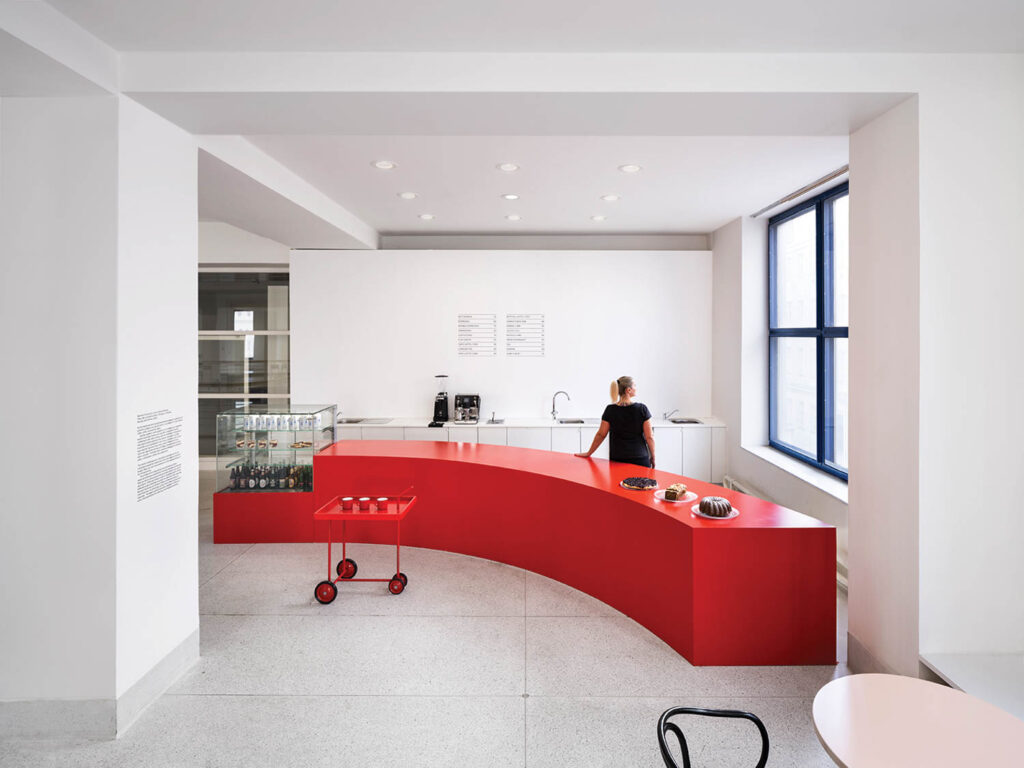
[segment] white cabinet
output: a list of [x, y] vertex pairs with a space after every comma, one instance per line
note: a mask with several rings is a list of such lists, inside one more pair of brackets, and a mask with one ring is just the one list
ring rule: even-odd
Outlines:
[[706, 482], [710, 482], [712, 478], [711, 465], [712, 448], [711, 443], [711, 429], [707, 427], [684, 427], [682, 429], [682, 455], [683, 469], [682, 474], [688, 477]]
[[404, 439], [409, 440], [432, 441], [448, 441], [448, 429], [444, 427], [435, 428], [423, 427], [404, 427]]
[[721, 484], [723, 482], [727, 467], [726, 442], [726, 427], [714, 427], [710, 429], [712, 446], [711, 451], [711, 476], [712, 482]]
[[[581, 452], [588, 451], [600, 426], [600, 424], [592, 426], [588, 425], [582, 428], [580, 432], [580, 438]], [[609, 459], [610, 436], [606, 436], [603, 442], [592, 455], [595, 458]]]
[[581, 430], [578, 428], [567, 428], [562, 427], [551, 429], [551, 451], [567, 453], [577, 453], [581, 450], [580, 445]]
[[503, 446], [507, 445], [507, 430], [503, 427], [482, 427], [478, 429], [478, 442], [482, 444], [499, 445]]
[[374, 427], [368, 426], [362, 428], [362, 439], [367, 440], [405, 440], [404, 431], [401, 427]]
[[477, 427], [459, 426], [457, 427], [452, 427], [448, 429], [448, 442], [460, 442], [477, 443]]
[[681, 434], [683, 430], [677, 427], [654, 427], [653, 431], [655, 446], [656, 469], [684, 475], [683, 468], [683, 447]]
[[509, 427], [507, 431], [507, 446], [551, 450], [551, 428]]
[[357, 426], [336, 426], [336, 439], [340, 441], [343, 440], [362, 440], [361, 428]]

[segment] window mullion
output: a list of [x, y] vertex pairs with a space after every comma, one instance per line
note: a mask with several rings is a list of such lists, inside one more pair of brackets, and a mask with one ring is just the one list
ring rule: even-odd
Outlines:
[[816, 261], [816, 311], [817, 399], [816, 407], [817, 415], [817, 446], [816, 457], [819, 464], [824, 463], [825, 452], [825, 416], [826, 412], [825, 349], [824, 333], [826, 309], [825, 298], [826, 283], [825, 262], [825, 228], [824, 203], [819, 200], [816, 207], [816, 241], [815, 245]]

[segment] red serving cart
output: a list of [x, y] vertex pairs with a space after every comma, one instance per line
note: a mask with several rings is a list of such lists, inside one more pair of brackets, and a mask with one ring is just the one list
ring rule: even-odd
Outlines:
[[[412, 487], [400, 494], [384, 497], [362, 496], [337, 496], [315, 511], [314, 519], [328, 522], [327, 560], [328, 578], [317, 585], [314, 592], [316, 600], [322, 604], [332, 603], [337, 594], [337, 583], [342, 581], [365, 582], [387, 582], [389, 593], [397, 595], [403, 591], [408, 582], [407, 576], [400, 570], [400, 536], [401, 522], [416, 503], [417, 497], [411, 494]], [[391, 578], [355, 578], [358, 568], [355, 561], [347, 557], [346, 542], [346, 521], [364, 522], [394, 522], [396, 526], [396, 572]], [[342, 558], [332, 571], [333, 522], [341, 521]], [[361, 508], [360, 500], [367, 500], [366, 509]]]

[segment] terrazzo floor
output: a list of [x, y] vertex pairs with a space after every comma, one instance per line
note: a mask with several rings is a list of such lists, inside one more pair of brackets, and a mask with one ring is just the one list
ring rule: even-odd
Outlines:
[[[812, 696], [828, 680], [846, 673], [846, 600], [839, 592], [838, 666], [782, 667], [694, 667], [642, 627], [599, 601], [544, 577], [489, 561], [420, 549], [403, 548], [403, 570], [410, 576], [407, 592], [392, 597], [381, 583], [348, 584], [329, 607], [315, 603], [311, 590], [326, 562], [322, 545], [213, 545], [210, 473], [203, 473], [200, 498], [199, 593], [202, 658], [117, 741], [68, 743], [10, 740], [0, 745], [0, 766], [89, 767], [154, 766], [350, 766], [362, 768], [421, 766], [587, 766], [661, 766], [654, 728], [661, 711], [675, 705], [746, 709], [762, 718], [771, 737], [770, 768], [833, 766], [816, 740], [811, 717]], [[750, 768], [759, 753], [759, 739], [750, 723], [692, 718], [684, 721], [694, 766]], [[394, 548], [356, 544], [352, 552], [362, 574], [384, 574], [393, 571]]]

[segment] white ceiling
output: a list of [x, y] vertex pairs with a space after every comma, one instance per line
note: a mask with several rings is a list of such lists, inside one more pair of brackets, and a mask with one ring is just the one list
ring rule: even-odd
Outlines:
[[[747, 136], [276, 136], [250, 137], [253, 142], [382, 233], [472, 232], [477, 233], [625, 233], [710, 232], [737, 216], [749, 214], [846, 163], [849, 149], [847, 136], [756, 137]], [[382, 158], [398, 163], [396, 169], [382, 172], [371, 164]], [[620, 172], [618, 165], [637, 163], [644, 169], [635, 175]], [[504, 161], [520, 164], [520, 171], [505, 173], [495, 167]], [[603, 202], [599, 196], [610, 193], [622, 195], [618, 202]], [[404, 190], [419, 193], [411, 202], [397, 197]], [[431, 213], [437, 218], [429, 222], [418, 219], [419, 213]], [[501, 199], [506, 192], [521, 195], [515, 202]], [[508, 222], [507, 214], [520, 214], [522, 221]], [[604, 223], [591, 221], [593, 215], [606, 215]]]
[[198, 158], [198, 211], [200, 220], [224, 222], [293, 248], [365, 249], [366, 244], [338, 227], [205, 151], [200, 151]]
[[832, 51], [886, 51], [931, 52], [974, 51], [1007, 52], [1024, 50], [1024, 2], [1017, 0], [859, 0], [855, 2], [811, 2], [807, 0], [562, 0], [441, 0], [432, 3], [421, 0], [299, 0], [49, 0], [52, 5], [120, 51], [167, 50], [190, 51], [593, 51], [821, 52]]
[[101, 89], [92, 82], [19, 39], [0, 30], [0, 97], [37, 96], [63, 96], [101, 93]]
[[131, 97], [192, 133], [244, 135], [275, 134], [386, 135], [546, 135], [741, 136], [848, 135], [908, 97], [905, 93], [368, 93], [246, 93], [190, 92], [156, 93], [132, 91]]

